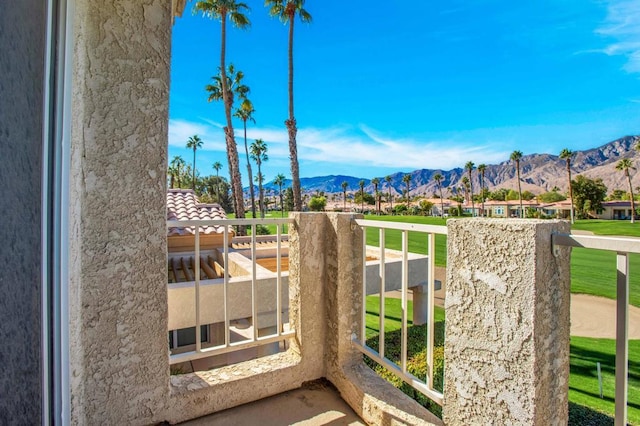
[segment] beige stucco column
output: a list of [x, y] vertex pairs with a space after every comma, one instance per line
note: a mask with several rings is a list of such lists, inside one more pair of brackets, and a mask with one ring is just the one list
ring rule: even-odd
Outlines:
[[445, 424], [483, 424], [566, 425], [568, 418], [570, 267], [568, 248], [560, 248], [557, 256], [552, 252], [551, 237], [553, 232], [569, 232], [569, 223], [564, 221], [485, 219], [448, 220], [448, 265], [447, 272], [444, 413]]

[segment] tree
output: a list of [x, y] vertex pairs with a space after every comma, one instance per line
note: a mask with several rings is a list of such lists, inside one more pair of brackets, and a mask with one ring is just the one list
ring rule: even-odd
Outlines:
[[297, 156], [297, 144], [296, 140], [297, 130], [296, 120], [294, 114], [294, 71], [293, 56], [294, 22], [297, 14], [303, 23], [310, 23], [312, 19], [311, 15], [303, 8], [305, 0], [266, 0], [265, 4], [269, 9], [270, 16], [278, 16], [282, 22], [289, 25], [288, 66], [289, 117], [285, 122], [288, 131], [291, 168], [292, 176], [292, 185], [294, 196], [294, 206], [297, 211], [301, 211], [302, 207], [301, 192], [299, 176], [299, 168]]
[[393, 200], [391, 190], [392, 186], [391, 185], [392, 178], [389, 175], [385, 177], [385, 181], [387, 182], [388, 186], [388, 196], [390, 203], [390, 211], [393, 212]]
[[406, 191], [407, 207], [411, 206], [410, 205], [410, 189], [411, 175], [409, 174], [405, 174], [402, 179], [406, 186]]
[[469, 186], [470, 196], [472, 208], [472, 217], [475, 216], [475, 208], [473, 196], [472, 173], [475, 167], [474, 163], [470, 161], [468, 161], [465, 165], [465, 170], [467, 171], [469, 180]]
[[616, 170], [623, 171], [628, 181], [630, 198], [631, 206], [631, 217], [630, 222], [633, 224], [635, 221], [635, 203], [631, 178], [629, 170], [637, 170], [633, 165], [632, 161], [628, 158], [623, 158], [618, 162], [616, 166]]
[[551, 191], [539, 195], [538, 198], [539, 201], [545, 203], [553, 203], [566, 200], [566, 197], [561, 194], [557, 191]]
[[485, 179], [486, 165], [484, 164], [479, 164], [477, 168], [477, 169], [480, 174], [481, 197], [482, 207], [482, 216], [486, 215], [485, 214], [485, 188], [484, 183]]
[[511, 153], [510, 158], [511, 161], [515, 162], [516, 171], [517, 175], [518, 191], [520, 203], [520, 209], [521, 217], [524, 218], [524, 212], [522, 200], [522, 195], [520, 175], [520, 161], [523, 155], [521, 151], [516, 150]]
[[201, 202], [206, 203], [210, 203], [214, 202], [219, 204], [225, 212], [230, 212], [233, 208], [232, 206], [233, 202], [229, 195], [230, 186], [224, 178], [219, 176], [206, 176], [198, 180], [197, 186], [202, 188], [202, 192], [198, 194]]
[[280, 173], [274, 178], [274, 184], [278, 185], [279, 189], [279, 196], [280, 202], [281, 216], [284, 217], [284, 210], [283, 199], [282, 188], [285, 182], [285, 177], [284, 175]]
[[[176, 175], [175, 174], [175, 179], [177, 183], [178, 188], [181, 188], [181, 183], [182, 169], [185, 165], [185, 163], [181, 156], [174, 156], [170, 164], [172, 168], [173, 168]], [[173, 184], [172, 187], [173, 189]]]
[[341, 185], [343, 193], [343, 208], [346, 212], [346, 195], [348, 186], [348, 182], [344, 181], [343, 181]]
[[[219, 181], [219, 172], [222, 168], [222, 164], [218, 161], [217, 161], [213, 164], [213, 168], [216, 172], [216, 178], [217, 176]], [[217, 188], [216, 191], [216, 197], [219, 201], [220, 197], [219, 192], [219, 188]]]
[[294, 206], [293, 201], [293, 192], [291, 187], [288, 187], [287, 189], [286, 187], [284, 199], [285, 209], [288, 211], [293, 211]]
[[444, 204], [442, 191], [442, 187], [443, 175], [439, 173], [433, 174], [433, 178], [437, 185], [439, 192], [441, 208], [440, 214], [443, 219], [444, 217]]
[[586, 217], [590, 211], [602, 209], [602, 202], [606, 198], [607, 188], [602, 181], [602, 179], [597, 179], [593, 180], [580, 175], [578, 175], [571, 183], [575, 200], [574, 202], [577, 215], [580, 219]]
[[364, 190], [365, 182], [364, 180], [360, 180], [359, 183], [361, 199], [361, 212], [364, 213]]
[[244, 133], [244, 143], [247, 165], [247, 170], [249, 181], [249, 185], [251, 201], [252, 216], [256, 219], [255, 196], [251, 165], [247, 141], [247, 121], [249, 120], [255, 123], [253, 115], [255, 111], [250, 100], [245, 98], [242, 102], [237, 110], [235, 111], [234, 116], [241, 119], [243, 123]]
[[461, 178], [461, 182], [463, 186], [465, 203], [469, 203], [470, 182], [469, 178], [466, 175]]
[[228, 17], [234, 26], [242, 29], [250, 26], [250, 21], [243, 12], [248, 11], [249, 7], [244, 3], [233, 0], [198, 0], [193, 8], [195, 13], [201, 12], [204, 16], [221, 21], [220, 74], [220, 80], [226, 120], [226, 125], [224, 129], [232, 191], [234, 202], [236, 218], [245, 218], [243, 195], [237, 150], [234, 134], [231, 111], [233, 99], [229, 91], [225, 60], [226, 52], [226, 22]]
[[196, 150], [203, 146], [203, 142], [198, 135], [193, 135], [195, 136], [190, 137], [187, 142], [186, 147], [193, 150], [193, 165], [192, 188], [195, 192], [196, 180], [195, 176], [196, 174]]
[[326, 206], [326, 198], [323, 196], [312, 196], [309, 202], [309, 209], [313, 211], [324, 211], [324, 210]]
[[428, 216], [431, 211], [434, 205], [433, 203], [427, 200], [422, 200], [419, 205], [421, 211], [423, 215]]
[[[379, 192], [378, 194], [379, 179], [376, 177], [371, 180], [372, 185], [373, 183], [374, 189], [374, 199], [378, 200], [379, 201]], [[376, 202], [375, 205], [376, 213], [379, 214], [380, 207], [378, 202]]]
[[259, 203], [261, 218], [265, 218], [264, 203], [264, 197], [262, 184], [263, 178], [261, 171], [261, 164], [266, 161], [268, 161], [267, 146], [262, 139], [257, 139], [252, 143], [250, 148], [251, 158], [255, 161], [258, 168], [258, 174], [261, 178], [257, 180], [259, 187], [258, 186], [259, 198]]
[[570, 210], [570, 215], [571, 223], [574, 224], [574, 211], [573, 194], [571, 182], [571, 159], [574, 154], [570, 149], [565, 148], [560, 152], [559, 157], [566, 161], [566, 168], [568, 176], [568, 181], [569, 197], [571, 201]]

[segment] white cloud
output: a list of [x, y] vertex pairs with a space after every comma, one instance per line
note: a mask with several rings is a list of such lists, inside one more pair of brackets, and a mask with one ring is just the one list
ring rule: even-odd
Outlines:
[[607, 11], [607, 16], [602, 26], [596, 30], [597, 33], [613, 40], [609, 45], [598, 51], [611, 56], [621, 55], [625, 57], [627, 61], [624, 67], [625, 71], [632, 73], [636, 73], [640, 72], [640, 0], [612, 0], [608, 2]]

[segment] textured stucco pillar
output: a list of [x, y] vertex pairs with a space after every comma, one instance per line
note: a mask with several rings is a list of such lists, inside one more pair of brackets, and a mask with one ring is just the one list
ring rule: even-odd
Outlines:
[[560, 248], [557, 256], [552, 252], [551, 237], [552, 232], [569, 232], [569, 222], [510, 219], [479, 219], [448, 220], [448, 265], [447, 269], [444, 416], [445, 424], [507, 424], [530, 425], [566, 425], [568, 416], [569, 336], [570, 279], [569, 248]]
[[69, 226], [69, 305], [71, 420], [72, 424], [149, 424], [169, 395], [169, 374], [167, 336], [166, 187], [169, 66], [170, 58], [170, 0], [128, 0], [104, 2], [77, 0], [75, 4], [74, 27]]
[[0, 17], [0, 152], [0, 182], [2, 186], [0, 240], [0, 342], [0, 423], [7, 422], [17, 424], [41, 424], [41, 382], [40, 378], [41, 332], [41, 211], [43, 101], [46, 2], [39, 0], [22, 0], [15, 2], [2, 2]]

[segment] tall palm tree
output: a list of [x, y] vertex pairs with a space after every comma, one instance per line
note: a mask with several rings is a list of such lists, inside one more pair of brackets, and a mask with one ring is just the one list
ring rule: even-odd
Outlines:
[[466, 176], [461, 177], [461, 182], [463, 186], [465, 203], [468, 204], [469, 202], [470, 182], [469, 178]]
[[188, 139], [186, 146], [188, 148], [193, 149], [193, 167], [192, 174], [193, 172], [192, 181], [192, 188], [195, 192], [196, 180], [196, 151], [203, 146], [203, 142], [198, 135], [194, 135]]
[[410, 190], [411, 174], [405, 174], [402, 179], [406, 186], [407, 207], [408, 209], [410, 206]]
[[618, 162], [616, 166], [616, 170], [620, 170], [623, 171], [628, 181], [629, 189], [631, 204], [631, 223], [635, 223], [635, 206], [633, 190], [630, 173], [629, 170], [637, 170], [633, 166], [633, 162], [628, 158], [623, 158]]
[[217, 181], [216, 188], [216, 198], [219, 204], [221, 203], [220, 198], [219, 191], [220, 183], [219, 172], [222, 168], [222, 164], [218, 161], [217, 161], [213, 163], [213, 168], [216, 172]]
[[264, 205], [264, 197], [263, 190], [262, 186], [263, 176], [261, 172], [261, 164], [266, 161], [268, 161], [267, 146], [265, 142], [261, 139], [256, 139], [251, 145], [250, 149], [251, 157], [256, 163], [258, 168], [258, 175], [261, 177], [257, 181], [259, 185], [258, 189], [259, 193], [259, 203], [261, 218], [265, 218]]
[[[250, 21], [244, 13], [250, 9], [247, 4], [233, 0], [198, 0], [194, 7], [194, 12], [201, 13], [205, 16], [220, 21], [221, 25], [220, 74], [220, 81], [226, 121], [226, 125], [224, 129], [232, 192], [236, 217], [245, 218], [243, 194], [237, 149], [235, 140], [231, 114], [233, 98], [230, 94], [226, 72], [226, 25], [228, 17], [234, 26], [242, 29], [250, 27]], [[239, 231], [243, 233], [243, 228]]]
[[465, 170], [467, 171], [469, 180], [469, 186], [470, 196], [472, 208], [472, 217], [475, 216], [475, 208], [473, 196], [472, 173], [475, 167], [475, 165], [472, 161], [468, 161], [465, 165]]
[[566, 160], [566, 166], [568, 177], [569, 199], [571, 200], [570, 209], [570, 218], [572, 225], [574, 222], [574, 212], [573, 195], [571, 179], [571, 160], [574, 154], [575, 153], [570, 150], [566, 148], [559, 153], [559, 158]]
[[361, 201], [361, 212], [364, 213], [364, 190], [365, 182], [364, 180], [360, 180], [359, 182]]
[[247, 141], [247, 119], [255, 123], [253, 115], [255, 111], [250, 100], [245, 98], [240, 105], [234, 114], [235, 117], [239, 118], [243, 121], [244, 135], [244, 143], [247, 165], [247, 170], [249, 181], [249, 185], [251, 201], [252, 217], [256, 218], [255, 197], [252, 172], [249, 151]]
[[279, 196], [280, 202], [281, 216], [284, 217], [284, 212], [283, 199], [282, 188], [285, 182], [285, 176], [281, 173], [276, 175], [273, 182], [279, 187]]
[[185, 163], [181, 156], [174, 156], [170, 164], [175, 170], [176, 172], [176, 176], [177, 184], [178, 188], [181, 188], [182, 169], [185, 165]]
[[486, 165], [484, 164], [479, 164], [477, 168], [477, 169], [480, 174], [481, 195], [482, 209], [482, 216], [486, 215], [485, 214], [485, 208], [484, 185], [485, 177]]
[[343, 210], [347, 211], [346, 210], [346, 194], [348, 186], [348, 182], [344, 181], [341, 184], [341, 185], [343, 192]]
[[388, 195], [390, 203], [390, 209], [392, 213], [393, 211], [393, 200], [391, 190], [392, 188], [391, 183], [392, 179], [390, 175], [389, 175], [385, 177], [385, 181], [387, 182], [388, 186]]
[[517, 177], [518, 189], [520, 206], [520, 210], [521, 218], [525, 217], [523, 208], [522, 195], [520, 175], [520, 161], [523, 155], [521, 151], [516, 150], [511, 153], [510, 158], [511, 161], [515, 162]]
[[376, 214], [379, 214], [379, 202], [378, 204], [379, 198], [378, 189], [379, 183], [379, 179], [374, 177], [371, 181], [374, 187], [374, 201], [376, 210]]
[[444, 206], [442, 188], [443, 175], [439, 173], [435, 173], [437, 174], [434, 174], [433, 178], [437, 185], [439, 190], [440, 199], [441, 207], [441, 217], [444, 218]]
[[288, 64], [289, 115], [285, 123], [288, 131], [291, 168], [292, 176], [292, 186], [294, 198], [294, 207], [296, 211], [301, 211], [302, 207], [301, 190], [299, 176], [299, 168], [297, 156], [297, 144], [296, 139], [297, 131], [296, 120], [294, 114], [294, 92], [293, 88], [294, 74], [293, 58], [294, 22], [297, 14], [303, 23], [310, 23], [312, 19], [311, 15], [304, 8], [304, 4], [305, 0], [265, 0], [265, 6], [269, 7], [269, 12], [271, 16], [278, 16], [282, 22], [289, 25]]
[[169, 164], [167, 171], [167, 172], [169, 176], [169, 188], [172, 189], [174, 188], [176, 175], [177, 175], [177, 170], [173, 167], [170, 165]]

